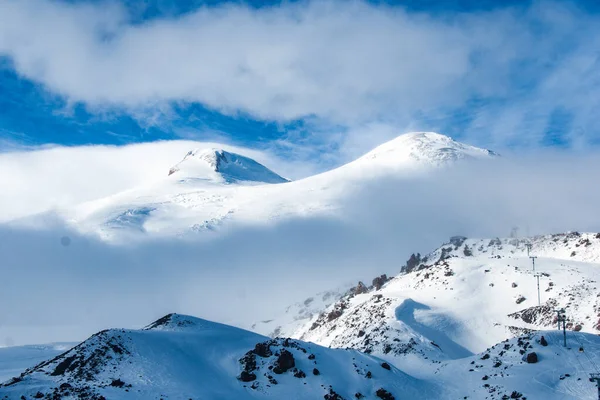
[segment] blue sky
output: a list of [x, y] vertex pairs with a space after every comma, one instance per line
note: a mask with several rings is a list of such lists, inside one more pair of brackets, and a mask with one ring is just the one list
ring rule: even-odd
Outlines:
[[548, 147], [588, 151], [599, 144], [596, 110], [600, 103], [600, 75], [598, 65], [600, 19], [594, 2], [451, 1], [303, 2], [234, 2], [157, 0], [118, 2], [91, 1], [7, 0], [0, 4], [0, 149], [7, 150], [47, 145], [120, 144], [179, 138], [218, 141], [272, 151], [280, 156], [329, 166], [350, 160], [378, 144], [410, 130], [434, 130], [477, 145], [500, 150], [528, 150]]

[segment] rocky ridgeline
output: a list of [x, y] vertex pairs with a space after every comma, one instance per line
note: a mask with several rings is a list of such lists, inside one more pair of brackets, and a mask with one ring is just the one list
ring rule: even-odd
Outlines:
[[[326, 381], [327, 377], [323, 377], [323, 372], [320, 368], [320, 357], [313, 353], [309, 344], [287, 338], [277, 338], [268, 341], [257, 343], [254, 349], [247, 352], [239, 361], [241, 369], [238, 379], [251, 388], [259, 391], [279, 384], [279, 376], [289, 375], [301, 380], [309, 380], [319, 377], [320, 382]], [[388, 363], [382, 362], [378, 365], [362, 363], [353, 358], [353, 368], [355, 373], [365, 379], [373, 379], [373, 373], [386, 373], [382, 370], [392, 371], [392, 367]], [[378, 398], [386, 400], [392, 400], [396, 399], [389, 391], [382, 387], [375, 390], [374, 394], [355, 392], [355, 399], [367, 398], [373, 398], [373, 394]], [[324, 393], [323, 398], [327, 400], [340, 400], [344, 399], [333, 386], [321, 383]]]
[[402, 268], [400, 272], [408, 273], [432, 267], [449, 258], [457, 257], [461, 258], [486, 256], [492, 258], [500, 258], [521, 257], [529, 255], [541, 257], [549, 257], [568, 260], [588, 262], [600, 262], [600, 233], [588, 233], [570, 232], [557, 234], [535, 236], [528, 238], [515, 238], [471, 239], [461, 236], [454, 236], [445, 244], [426, 256], [422, 256], [418, 253], [412, 255]]
[[38, 399], [56, 400], [66, 398], [75, 398], [85, 400], [105, 400], [105, 397], [99, 394], [98, 389], [106, 387], [122, 388], [126, 391], [131, 386], [117, 377], [118, 373], [106, 375], [106, 371], [114, 370], [118, 372], [118, 367], [131, 354], [128, 348], [129, 338], [124, 330], [105, 330], [94, 335], [87, 340], [68, 351], [50, 360], [43, 362], [32, 368], [26, 370], [19, 376], [11, 379], [0, 387], [10, 387], [37, 375], [45, 375], [54, 379], [55, 385], [45, 391], [38, 391], [32, 397]]
[[[315, 394], [326, 400], [358, 399], [362, 398], [392, 400], [397, 396], [397, 382], [404, 382], [414, 393], [418, 393], [421, 384], [385, 362], [353, 350], [329, 349], [296, 340], [278, 338], [255, 342], [267, 338], [240, 329], [178, 314], [168, 314], [140, 330], [122, 330], [116, 329], [101, 331], [65, 353], [31, 368], [0, 386], [0, 400], [26, 399], [65, 400], [69, 399], [90, 400], [104, 400], [112, 398], [141, 398], [182, 399], [213, 398], [217, 394], [230, 398], [246, 397], [287, 398], [300, 393], [303, 398], [314, 398]], [[244, 354], [243, 347], [251, 343], [253, 347]], [[236, 369], [236, 358], [238, 374], [231, 373]]]

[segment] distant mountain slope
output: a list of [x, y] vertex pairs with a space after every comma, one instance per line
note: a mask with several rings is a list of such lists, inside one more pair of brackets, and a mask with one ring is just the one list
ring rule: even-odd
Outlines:
[[[397, 366], [414, 373], [424, 359], [438, 361], [457, 359], [479, 352], [495, 343], [533, 329], [553, 329], [556, 325], [556, 308], [565, 308], [567, 315], [567, 329], [600, 334], [598, 283], [600, 279], [600, 234], [574, 232], [523, 239], [469, 239], [457, 237], [426, 256], [414, 255], [404, 267], [404, 272], [393, 278], [379, 277], [370, 286], [360, 283], [331, 305], [310, 317], [280, 325], [275, 320], [269, 323], [277, 333], [333, 347], [353, 348], [388, 358]], [[540, 274], [540, 307], [538, 304], [536, 272]], [[537, 257], [535, 273], [528, 253], [528, 245], [530, 254]]]
[[76, 343], [51, 343], [42, 345], [32, 345], [5, 347], [0, 347], [0, 383], [12, 377], [17, 375], [27, 368], [38, 363], [58, 355], [76, 345]]
[[246, 157], [217, 149], [194, 150], [188, 153], [182, 161], [174, 166], [163, 180], [80, 205], [71, 209], [61, 210], [57, 213], [74, 228], [87, 233], [96, 233], [106, 239], [117, 239], [125, 235], [177, 235], [216, 230], [223, 224], [231, 222], [262, 224], [266, 221], [281, 220], [296, 216], [338, 216], [349, 197], [374, 179], [393, 176], [416, 179], [433, 169], [448, 166], [457, 161], [472, 159], [490, 159], [495, 153], [459, 143], [444, 135], [423, 132], [406, 134], [380, 146], [357, 160], [330, 171], [294, 182], [289, 182], [260, 164]]
[[55, 399], [197, 399], [320, 399], [382, 398], [389, 399], [435, 397], [439, 390], [436, 386], [411, 377], [373, 357], [354, 351], [329, 349], [295, 340], [280, 339], [274, 340], [236, 328], [182, 315], [170, 314], [158, 320], [142, 330], [128, 330], [116, 329], [99, 332], [66, 353], [38, 365], [0, 386], [0, 399], [38, 398]]

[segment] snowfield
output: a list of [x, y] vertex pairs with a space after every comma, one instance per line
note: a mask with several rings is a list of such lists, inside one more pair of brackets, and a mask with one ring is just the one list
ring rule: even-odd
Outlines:
[[358, 398], [377, 398], [377, 394], [390, 396], [416, 398], [435, 398], [441, 390], [435, 385], [410, 376], [374, 357], [352, 350], [331, 349], [295, 340], [274, 340], [236, 328], [182, 315], [170, 314], [153, 323], [143, 330], [110, 330], [100, 332], [64, 354], [29, 369], [19, 376], [0, 386], [0, 398], [17, 399], [21, 397], [57, 399], [65, 398], [92, 399], [250, 399], [270, 398], [275, 399]]
[[143, 236], [179, 236], [215, 230], [226, 224], [261, 224], [274, 220], [279, 221], [294, 217], [323, 215], [341, 219], [344, 200], [370, 180], [387, 176], [417, 178], [430, 171], [463, 160], [489, 159], [495, 157], [495, 153], [457, 142], [446, 136], [430, 132], [418, 132], [403, 135], [376, 148], [359, 159], [333, 170], [297, 181], [290, 182], [248, 157], [218, 149], [195, 149], [188, 152], [182, 160], [154, 181], [132, 189], [70, 208], [33, 216], [12, 222], [16, 224], [33, 224], [38, 227], [46, 220], [54, 221], [55, 216], [66, 221], [73, 228], [83, 233], [96, 235], [116, 243], [121, 239]]
[[[443, 370], [438, 366], [460, 364], [504, 341], [540, 330], [557, 329], [557, 309], [565, 309], [568, 341], [572, 348], [579, 348], [578, 341], [595, 341], [600, 331], [600, 293], [598, 283], [600, 279], [600, 234], [573, 232], [520, 239], [470, 239], [457, 237], [426, 256], [414, 255], [403, 268], [403, 272], [394, 278], [376, 277], [370, 286], [360, 282], [335, 302], [318, 312], [314, 310], [308, 315], [299, 313], [292, 322], [287, 315], [255, 326], [259, 331], [273, 330], [272, 335], [288, 336], [334, 348], [351, 348], [379, 356], [404, 371], [422, 379], [438, 380]], [[584, 353], [571, 352], [573, 365], [580, 363], [588, 366], [578, 368], [578, 379], [588, 379], [586, 374], [596, 369], [586, 358]], [[538, 306], [537, 273], [540, 280], [540, 302]], [[548, 332], [546, 336], [555, 339], [563, 334]], [[582, 335], [574, 332], [587, 332], [594, 335]], [[536, 256], [534, 271], [531, 257]], [[587, 380], [579, 386], [590, 386]], [[560, 393], [567, 393], [568, 389], [561, 389]]]
[[5, 399], [174, 399], [379, 399], [390, 400], [407, 398], [412, 399], [593, 399], [597, 390], [587, 379], [588, 370], [600, 363], [600, 338], [595, 335], [569, 332], [570, 347], [562, 347], [562, 334], [555, 331], [541, 331], [498, 343], [479, 354], [444, 362], [436, 362], [418, 378], [370, 355], [349, 349], [332, 349], [294, 339], [272, 339], [236, 328], [182, 315], [169, 314], [141, 330], [113, 329], [99, 332], [67, 352], [30, 368], [0, 385], [0, 398]]

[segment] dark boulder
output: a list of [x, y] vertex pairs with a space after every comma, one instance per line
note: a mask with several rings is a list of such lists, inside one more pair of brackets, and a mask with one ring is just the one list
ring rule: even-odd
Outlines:
[[544, 336], [541, 336], [540, 340], [540, 344], [543, 346], [548, 346], [548, 343]]
[[383, 400], [395, 400], [395, 398], [391, 393], [386, 390], [382, 388], [381, 388], [376, 391], [376, 396]]
[[283, 349], [280, 353], [275, 362], [273, 370], [274, 373], [279, 374], [286, 372], [290, 369], [295, 367], [295, 360], [292, 353], [287, 350]]
[[353, 288], [352, 292], [356, 295], [362, 294], [367, 292], [368, 290], [367, 286], [361, 281], [359, 281], [357, 286]]
[[238, 379], [243, 382], [251, 382], [255, 380], [257, 378], [255, 374], [251, 372], [244, 371], [243, 370], [238, 378]]
[[373, 279], [372, 284], [375, 289], [376, 290], [377, 290], [381, 289], [384, 284], [388, 281], [387, 275], [385, 274], [382, 275]]
[[532, 353], [528, 353], [526, 357], [526, 362], [529, 363], [537, 363], [538, 361], [538, 357], [536, 353], [534, 352], [530, 352]]
[[254, 354], [264, 358], [269, 357], [272, 355], [269, 342], [262, 342], [260, 343], [256, 343], [254, 351], [253, 349]]

